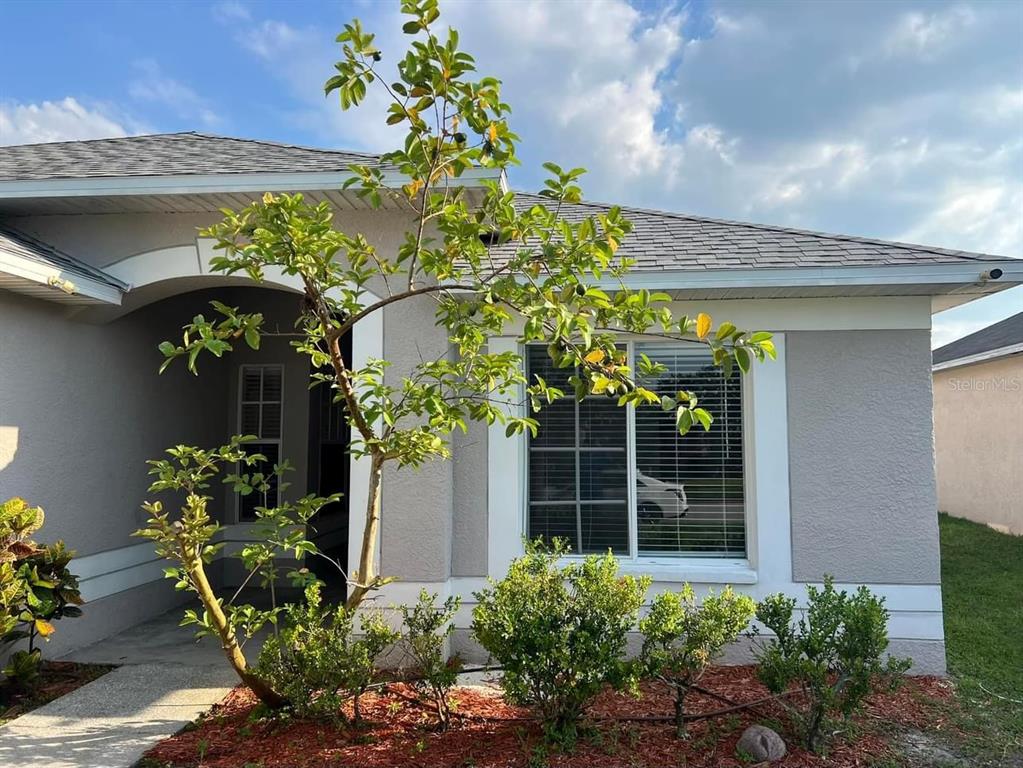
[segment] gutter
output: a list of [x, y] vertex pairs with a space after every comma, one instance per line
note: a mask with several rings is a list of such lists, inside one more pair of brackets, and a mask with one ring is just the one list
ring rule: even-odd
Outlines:
[[1023, 342], [1021, 342], [950, 360], [932, 365], [932, 371], [936, 372], [965, 366], [988, 361], [1016, 354], [1023, 353]]
[[63, 270], [57, 267], [41, 263], [35, 260], [6, 253], [0, 250], [0, 272], [34, 283], [48, 286], [56, 292], [54, 298], [59, 301], [59, 292], [71, 296], [80, 296], [108, 304], [120, 306], [124, 290], [82, 274]]
[[[816, 267], [716, 269], [698, 270], [635, 270], [626, 275], [623, 282], [628, 288], [665, 290], [743, 288], [902, 285], [940, 284], [952, 286], [984, 285], [994, 283], [1007, 288], [1023, 283], [1023, 259], [1013, 260], [972, 261], [964, 263], [944, 264], [895, 265], [870, 267]], [[616, 279], [599, 282], [601, 288], [614, 289], [621, 285]]]
[[[194, 194], [294, 191], [340, 189], [345, 182], [356, 176], [349, 171], [335, 172], [265, 173], [111, 177], [95, 177], [76, 179], [56, 179], [0, 181], [0, 199], [18, 199], [70, 197]], [[507, 182], [504, 172], [483, 168], [465, 170], [456, 180], [458, 186], [473, 188], [483, 187], [485, 181], [497, 181], [505, 191]], [[386, 188], [396, 189], [407, 183], [409, 177], [394, 171], [383, 172], [383, 183]]]

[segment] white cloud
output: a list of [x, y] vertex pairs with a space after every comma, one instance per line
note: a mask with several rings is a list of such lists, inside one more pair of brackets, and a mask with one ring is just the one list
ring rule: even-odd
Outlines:
[[128, 87], [129, 96], [138, 101], [162, 106], [183, 120], [197, 120], [207, 127], [212, 127], [222, 123], [221, 118], [213, 109], [209, 101], [201, 96], [192, 88], [166, 74], [158, 63], [150, 58], [134, 62], [134, 68], [137, 74]]
[[900, 237], [904, 241], [931, 244], [940, 244], [961, 249], [1016, 256], [1023, 255], [1023, 185], [996, 178], [991, 181], [959, 182], [953, 183], [936, 195], [936, 207]]
[[50, 142], [124, 136], [138, 131], [139, 126], [116, 116], [100, 106], [86, 107], [73, 97], [67, 97], [58, 101], [45, 101], [37, 103], [0, 102], [0, 144], [6, 145]]
[[956, 6], [942, 11], [926, 14], [914, 11], [903, 14], [898, 20], [885, 41], [885, 49], [888, 54], [894, 56], [912, 55], [925, 59], [932, 59], [936, 57], [962, 33], [963, 29], [972, 25], [976, 20], [975, 14], [969, 6]]

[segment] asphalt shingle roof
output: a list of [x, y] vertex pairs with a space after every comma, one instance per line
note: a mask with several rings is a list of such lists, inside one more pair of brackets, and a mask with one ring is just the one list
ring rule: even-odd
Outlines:
[[943, 363], [1018, 344], [1023, 344], [1023, 311], [1012, 316], [934, 350], [932, 358], [934, 364]]
[[[942, 264], [1011, 260], [1004, 257], [773, 226], [715, 219], [678, 213], [623, 207], [624, 215], [634, 223], [634, 231], [621, 246], [619, 254], [634, 259], [639, 271], [859, 266]], [[95, 178], [99, 177], [344, 171], [352, 164], [381, 165], [379, 156], [345, 151], [308, 148], [277, 143], [190, 132], [82, 141], [0, 147], [0, 181]], [[565, 205], [561, 213], [573, 221], [605, 211], [611, 206], [594, 203]], [[547, 199], [534, 194], [518, 193], [517, 205], [550, 204]], [[510, 246], [501, 246], [494, 256], [508, 255]]]
[[[634, 269], [641, 271], [813, 267], [841, 267], [935, 264], [1012, 260], [1005, 257], [841, 235], [835, 235], [776, 226], [756, 224], [622, 206], [623, 216], [633, 223], [633, 230], [625, 239], [617, 253], [636, 261]], [[610, 205], [594, 203], [562, 205], [561, 215], [573, 222], [609, 210]], [[518, 206], [549, 205], [551, 201], [538, 195], [518, 193], [516, 199]], [[506, 256], [514, 246], [504, 245], [495, 252], [498, 257]]]
[[0, 227], [0, 252], [28, 259], [35, 262], [59, 269], [64, 272], [97, 281], [121, 290], [126, 290], [129, 286], [101, 270], [91, 266], [52, 246], [23, 233], [8, 227]]
[[233, 138], [195, 132], [185, 132], [116, 138], [9, 146], [0, 147], [0, 181], [112, 177], [297, 172], [327, 172], [346, 171], [351, 164], [380, 166], [379, 156], [353, 152], [309, 148], [272, 142]]

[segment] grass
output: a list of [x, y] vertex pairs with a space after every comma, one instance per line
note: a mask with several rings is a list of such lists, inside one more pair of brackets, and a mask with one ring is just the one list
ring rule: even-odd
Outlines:
[[1023, 538], [999, 533], [983, 525], [942, 514], [939, 518], [941, 542], [943, 599], [948, 667], [956, 683], [960, 705], [957, 720], [967, 736], [966, 746], [976, 751], [978, 760], [988, 760], [989, 765], [1023, 765]]

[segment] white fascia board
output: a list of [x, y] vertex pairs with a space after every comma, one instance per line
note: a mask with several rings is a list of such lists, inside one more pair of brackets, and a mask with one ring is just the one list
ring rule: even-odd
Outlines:
[[[161, 176], [103, 177], [72, 179], [21, 180], [0, 182], [0, 199], [18, 199], [44, 197], [74, 197], [259, 192], [339, 189], [344, 183], [355, 176], [350, 171], [329, 172], [184, 175]], [[494, 181], [506, 186], [503, 170], [477, 168], [464, 171], [455, 181], [462, 187], [481, 187], [485, 181]], [[408, 176], [392, 171], [383, 173], [383, 185], [388, 188], [399, 188], [408, 181]]]
[[1009, 345], [975, 354], [942, 362], [934, 365], [932, 369], [935, 372], [969, 365], [984, 362], [1014, 354], [1023, 353], [1023, 343], [1016, 343], [1018, 344]]
[[[1023, 258], [1017, 264], [1012, 261], [973, 262], [952, 264], [931, 264], [866, 267], [813, 267], [687, 270], [631, 271], [622, 279], [625, 285], [632, 289], [644, 288], [657, 290], [768, 287], [819, 287], [823, 286], [944, 284], [952, 286], [983, 283], [982, 274], [992, 269], [1001, 269], [1003, 274], [997, 281], [986, 281], [1009, 287], [1023, 282]], [[616, 280], [605, 280], [600, 283], [602, 287], [613, 289], [621, 284]]]
[[[0, 251], [0, 272], [43, 285], [50, 286], [54, 292], [54, 300], [59, 302], [61, 295], [79, 295], [105, 303], [115, 305], [121, 305], [123, 292], [114, 287], [82, 275], [68, 273], [55, 267], [26, 258]], [[73, 287], [72, 293], [68, 294], [53, 282], [69, 284]]]

